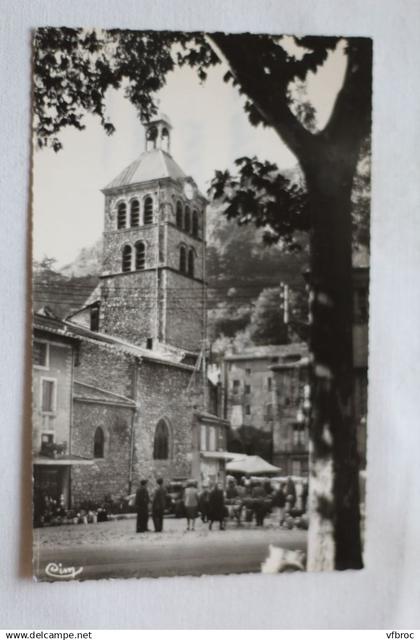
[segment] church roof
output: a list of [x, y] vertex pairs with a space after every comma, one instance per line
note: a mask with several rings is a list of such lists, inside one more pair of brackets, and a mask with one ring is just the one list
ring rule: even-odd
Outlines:
[[170, 178], [177, 180], [188, 178], [184, 172], [169, 154], [161, 149], [154, 149], [142, 153], [139, 158], [126, 167], [123, 171], [106, 186], [103, 191], [113, 190], [120, 187], [127, 186], [159, 179]]
[[161, 344], [159, 350], [153, 350], [144, 348], [112, 335], [94, 331], [80, 324], [67, 320], [64, 323], [70, 335], [87, 342], [101, 344], [112, 351], [127, 354], [142, 359], [193, 371], [195, 366], [181, 362], [186, 354], [183, 350], [172, 347], [164, 348], [168, 345]]
[[76, 400], [98, 402], [109, 404], [127, 406], [134, 408], [136, 407], [136, 403], [132, 398], [111, 392], [107, 390], [76, 380], [74, 380], [74, 397]]
[[163, 122], [164, 123], [171, 128], [172, 128], [172, 124], [169, 118], [165, 113], [160, 111], [159, 113], [148, 122], [147, 121], [143, 121], [143, 125], [145, 126], [149, 126], [159, 122]]

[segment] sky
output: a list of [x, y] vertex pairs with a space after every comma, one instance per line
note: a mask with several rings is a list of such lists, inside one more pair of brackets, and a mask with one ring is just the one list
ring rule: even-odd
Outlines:
[[[136, 111], [121, 90], [109, 90], [107, 97], [107, 111], [117, 131], [111, 136], [106, 135], [97, 118], [86, 116], [85, 121], [86, 128], [82, 131], [70, 128], [65, 128], [59, 136], [64, 147], [57, 153], [49, 149], [35, 150], [33, 160], [33, 253], [35, 261], [48, 257], [55, 257], [59, 268], [75, 259], [81, 248], [89, 247], [100, 238], [103, 228], [104, 197], [100, 190], [144, 151], [144, 131]], [[195, 179], [201, 191], [205, 193], [216, 169], [232, 169], [234, 160], [239, 157], [256, 155], [259, 159], [274, 161], [282, 170], [296, 166], [296, 159], [272, 128], [252, 127], [243, 108], [244, 99], [235, 87], [223, 82], [223, 76], [227, 69], [223, 64], [210, 69], [206, 83], [200, 84], [196, 72], [189, 68], [176, 69], [168, 75], [166, 85], [157, 95], [160, 110], [169, 116], [173, 127], [171, 134], [171, 154], [184, 171]], [[321, 130], [328, 120], [345, 72], [346, 58], [341, 43], [317, 73], [308, 75], [307, 94], [317, 110], [318, 124]]]

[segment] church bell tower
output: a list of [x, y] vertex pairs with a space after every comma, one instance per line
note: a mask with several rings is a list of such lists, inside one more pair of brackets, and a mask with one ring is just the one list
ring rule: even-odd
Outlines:
[[206, 226], [206, 199], [199, 191], [192, 177], [185, 174], [170, 154], [172, 125], [166, 114], [160, 114], [145, 125], [145, 151], [104, 188], [105, 206], [103, 257], [99, 319], [99, 331], [115, 336], [149, 349], [158, 349], [161, 343], [196, 353], [201, 349], [206, 331], [205, 238]]

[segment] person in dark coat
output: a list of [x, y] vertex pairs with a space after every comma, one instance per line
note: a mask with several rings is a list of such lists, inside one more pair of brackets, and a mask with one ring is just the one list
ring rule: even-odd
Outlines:
[[140, 484], [140, 488], [137, 490], [135, 503], [136, 507], [137, 515], [136, 532], [144, 532], [148, 531], [149, 505], [150, 500], [148, 491], [147, 490], [147, 480], [142, 480]]
[[296, 499], [296, 489], [294, 481], [292, 477], [288, 476], [287, 480], [286, 489], [286, 494], [289, 504], [289, 510], [293, 509], [295, 507]]
[[209, 494], [208, 487], [204, 486], [199, 496], [199, 511], [201, 515], [201, 519], [204, 524], [208, 521], [209, 499]]
[[222, 490], [220, 484], [216, 484], [209, 494], [209, 506], [208, 510], [209, 524], [209, 529], [212, 529], [213, 522], [218, 521], [219, 523], [219, 527], [222, 531], [225, 527], [224, 526], [225, 512], [224, 495]]
[[286, 497], [284, 485], [280, 485], [274, 495], [273, 500], [273, 507], [277, 510], [277, 514], [279, 519], [279, 525], [282, 526], [284, 521], [286, 501]]
[[308, 495], [308, 489], [309, 489], [307, 480], [306, 479], [303, 483], [302, 498], [302, 508], [305, 513], [307, 509]]
[[164, 513], [166, 505], [166, 491], [163, 485], [163, 479], [158, 477], [157, 482], [157, 487], [154, 493], [152, 501], [152, 515], [155, 531], [156, 532], [162, 532], [163, 528], [163, 521]]
[[265, 503], [266, 493], [263, 486], [259, 481], [252, 491], [252, 496], [254, 504], [254, 509], [256, 520], [257, 526], [263, 526], [266, 513], [266, 508]]

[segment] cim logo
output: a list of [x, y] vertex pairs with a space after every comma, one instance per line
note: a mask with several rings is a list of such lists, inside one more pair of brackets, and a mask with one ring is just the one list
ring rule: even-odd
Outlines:
[[63, 567], [62, 563], [50, 563], [45, 567], [45, 572], [49, 577], [61, 579], [73, 579], [82, 573], [83, 567], [76, 568], [74, 567]]

